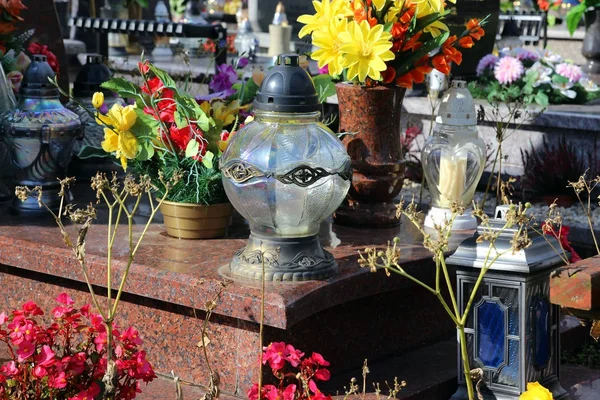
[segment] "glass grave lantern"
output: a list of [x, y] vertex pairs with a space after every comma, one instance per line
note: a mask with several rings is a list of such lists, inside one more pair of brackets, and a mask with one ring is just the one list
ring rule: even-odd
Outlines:
[[[532, 242], [530, 246], [513, 254], [510, 250], [497, 259], [484, 276], [470, 310], [465, 329], [471, 369], [482, 368], [484, 372], [485, 387], [483, 391], [484, 399], [509, 400], [518, 400], [521, 393], [525, 391], [527, 383], [537, 381], [551, 392], [555, 400], [567, 399], [568, 395], [559, 382], [560, 355], [559, 336], [559, 307], [550, 303], [549, 298], [550, 275], [555, 268], [562, 266], [562, 258], [553, 250], [561, 247], [554, 237], [543, 237], [530, 228], [527, 233]], [[487, 231], [501, 232], [495, 244], [498, 254], [511, 248], [511, 240], [520, 227], [504, 228], [510, 205], [497, 206], [495, 218], [490, 219], [490, 227], [479, 227], [476, 234], [462, 243], [453, 255], [447, 259], [447, 263], [456, 266], [457, 284], [457, 297], [460, 314], [464, 313], [472, 291], [486, 262], [490, 242], [477, 243], [477, 236]], [[458, 366], [459, 388], [450, 400], [468, 400], [467, 390], [463, 375], [462, 359], [458, 348]]]
[[[58, 179], [65, 177], [75, 140], [81, 140], [84, 131], [79, 116], [62, 105], [59, 98], [59, 91], [48, 79], [54, 79], [55, 75], [44, 55], [34, 55], [31, 63], [26, 70], [19, 91], [19, 101], [14, 109], [4, 114], [0, 119], [0, 137], [7, 145], [11, 153], [16, 185], [27, 186], [41, 186], [43, 190], [42, 200], [50, 209], [58, 209], [60, 202], [60, 185]], [[37, 199], [29, 198], [22, 202], [15, 197], [11, 207], [13, 211], [23, 213], [45, 213], [44, 209], [39, 207]]]
[[331, 215], [341, 203], [349, 189], [351, 176], [350, 159], [343, 145], [333, 132], [320, 122], [321, 106], [313, 83], [307, 72], [299, 66], [299, 55], [279, 55], [276, 64], [265, 77], [254, 102], [255, 120], [242, 128], [234, 135], [220, 161], [225, 190], [232, 204], [249, 223], [251, 232], [247, 246], [236, 254], [230, 264], [231, 274], [252, 279], [261, 279], [263, 262], [266, 280], [296, 281], [325, 278], [337, 273], [337, 266], [332, 255], [323, 249], [318, 238], [320, 223]]
[[425, 226], [431, 228], [436, 224], [441, 225], [451, 217], [451, 207], [454, 203], [466, 209], [464, 214], [456, 217], [451, 230], [460, 230], [473, 229], [477, 228], [477, 219], [471, 215], [469, 208], [476, 188], [483, 171], [485, 160], [485, 143], [478, 136], [475, 105], [472, 97], [467, 89], [465, 81], [454, 80], [450, 88], [444, 95], [440, 104], [433, 133], [427, 140], [422, 151], [422, 160], [424, 172], [432, 198], [431, 208], [425, 219]]

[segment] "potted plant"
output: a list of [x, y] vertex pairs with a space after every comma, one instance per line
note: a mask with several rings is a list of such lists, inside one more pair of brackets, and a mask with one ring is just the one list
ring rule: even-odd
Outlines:
[[400, 110], [405, 91], [415, 83], [424, 83], [425, 76], [435, 68], [447, 75], [450, 71], [450, 63], [460, 64], [462, 60], [461, 48], [470, 48], [485, 34], [481, 27], [485, 21], [471, 20], [461, 37], [451, 36], [443, 19], [446, 14], [445, 3], [441, 1], [418, 1], [379, 0], [367, 1], [324, 0], [313, 2], [316, 14], [299, 16], [298, 21], [305, 25], [299, 33], [300, 38], [312, 34], [312, 44], [318, 49], [310, 56], [318, 62], [319, 68], [327, 68], [328, 73], [342, 83], [336, 85], [340, 114], [340, 131], [349, 133], [342, 138], [352, 160], [353, 172], [352, 185], [347, 199], [334, 216], [337, 222], [358, 226], [384, 227], [399, 224], [393, 200], [401, 189], [404, 165], [400, 142]]
[[[127, 104], [116, 104], [109, 110], [104, 106], [102, 93], [95, 93], [93, 102], [97, 122], [104, 126], [103, 152], [117, 158], [125, 171], [130, 166], [139, 174], [149, 176], [159, 198], [166, 190], [164, 182], [177, 178], [178, 182], [169, 192], [161, 207], [168, 235], [180, 238], [212, 238], [224, 236], [231, 218], [232, 210], [224, 191], [217, 163], [230, 138], [241, 125], [240, 114], [245, 108], [241, 105], [249, 103], [259, 86], [251, 79], [244, 84], [236, 83], [238, 76], [233, 65], [222, 65], [210, 84], [215, 94], [196, 99], [178, 88], [174, 80], [164, 71], [145, 61], [138, 66], [143, 83], [139, 86], [121, 78], [114, 78], [101, 85], [127, 100]], [[248, 63], [237, 61], [236, 66], [241, 67]]]

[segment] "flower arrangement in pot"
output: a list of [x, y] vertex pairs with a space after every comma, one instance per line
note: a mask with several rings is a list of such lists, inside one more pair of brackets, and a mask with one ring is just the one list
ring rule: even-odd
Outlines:
[[484, 98], [490, 98], [505, 89], [512, 99], [526, 104], [535, 103], [544, 107], [550, 104], [582, 104], [600, 97], [600, 88], [583, 71], [581, 67], [565, 60], [559, 54], [546, 50], [538, 52], [520, 48], [502, 50], [499, 55], [490, 54], [483, 57], [477, 67], [478, 80], [468, 85], [473, 97]]
[[[221, 66], [210, 85], [213, 90], [222, 89], [208, 96], [197, 99], [177, 88], [175, 81], [164, 71], [146, 61], [137, 65], [143, 82], [139, 86], [121, 78], [114, 78], [101, 85], [127, 100], [127, 104], [115, 104], [109, 109], [103, 105], [103, 96], [100, 92], [94, 95], [93, 104], [96, 109], [96, 121], [104, 127], [103, 151], [117, 158], [124, 169], [131, 167], [141, 175], [148, 175], [156, 189], [157, 196], [161, 197], [166, 189], [163, 182], [178, 178], [178, 183], [171, 188], [161, 208], [168, 234], [175, 237], [193, 239], [223, 237], [231, 220], [232, 210], [224, 191], [217, 163], [229, 140], [241, 125], [240, 114], [245, 108], [241, 105], [250, 101], [259, 86], [251, 79], [244, 84], [236, 83], [237, 75], [234, 67], [230, 65]], [[242, 62], [236, 62], [236, 66], [242, 66]]]
[[398, 224], [393, 200], [402, 188], [403, 163], [400, 140], [400, 110], [405, 91], [416, 83], [423, 83], [426, 75], [435, 68], [448, 76], [452, 63], [460, 64], [462, 60], [461, 48], [471, 48], [484, 34], [482, 26], [486, 21], [470, 20], [460, 37], [452, 35], [443, 20], [447, 13], [444, 2], [440, 0], [323, 0], [313, 2], [316, 14], [299, 16], [298, 21], [305, 25], [299, 33], [300, 38], [312, 34], [312, 43], [318, 49], [310, 56], [336, 80], [343, 82], [336, 85], [340, 114], [340, 131], [348, 133], [343, 139], [353, 164], [353, 182], [347, 199], [336, 213], [336, 222], [358, 226], [384, 227]]

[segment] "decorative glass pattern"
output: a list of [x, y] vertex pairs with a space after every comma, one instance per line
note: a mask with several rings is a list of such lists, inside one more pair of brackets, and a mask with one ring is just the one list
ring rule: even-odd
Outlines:
[[519, 336], [519, 292], [518, 288], [495, 286], [492, 289], [492, 297], [496, 297], [500, 299], [504, 305], [508, 308], [508, 334], [511, 335]]
[[477, 306], [477, 355], [485, 367], [494, 368], [496, 369], [505, 364], [505, 348], [506, 334], [505, 317], [506, 309], [501, 306], [498, 302], [487, 300]]
[[[466, 323], [466, 328], [474, 329], [474, 322], [473, 324], [474, 316], [473, 309], [475, 304], [484, 296], [489, 296], [488, 292], [489, 288], [487, 284], [483, 283], [480, 286], [471, 310], [469, 313]], [[472, 290], [473, 290], [475, 283], [472, 281], [462, 281], [462, 298], [463, 310], [467, 304]]]
[[532, 298], [531, 306], [532, 314], [532, 319], [533, 337], [532, 335], [533, 357], [532, 362], [537, 369], [543, 369], [547, 367], [550, 360], [550, 305], [546, 299], [540, 296]]
[[520, 366], [519, 351], [519, 341], [513, 340], [508, 340], [508, 360], [507, 365], [501, 368], [497, 373], [493, 373], [492, 382], [513, 387], [519, 387], [519, 370]]

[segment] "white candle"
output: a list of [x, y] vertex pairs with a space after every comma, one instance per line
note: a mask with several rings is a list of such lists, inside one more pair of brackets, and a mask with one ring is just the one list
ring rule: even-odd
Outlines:
[[440, 191], [440, 207], [449, 208], [453, 202], [461, 203], [461, 198], [464, 193], [466, 184], [466, 177], [467, 159], [450, 154], [444, 154], [443, 152], [440, 160], [440, 165], [439, 182], [438, 187]]

